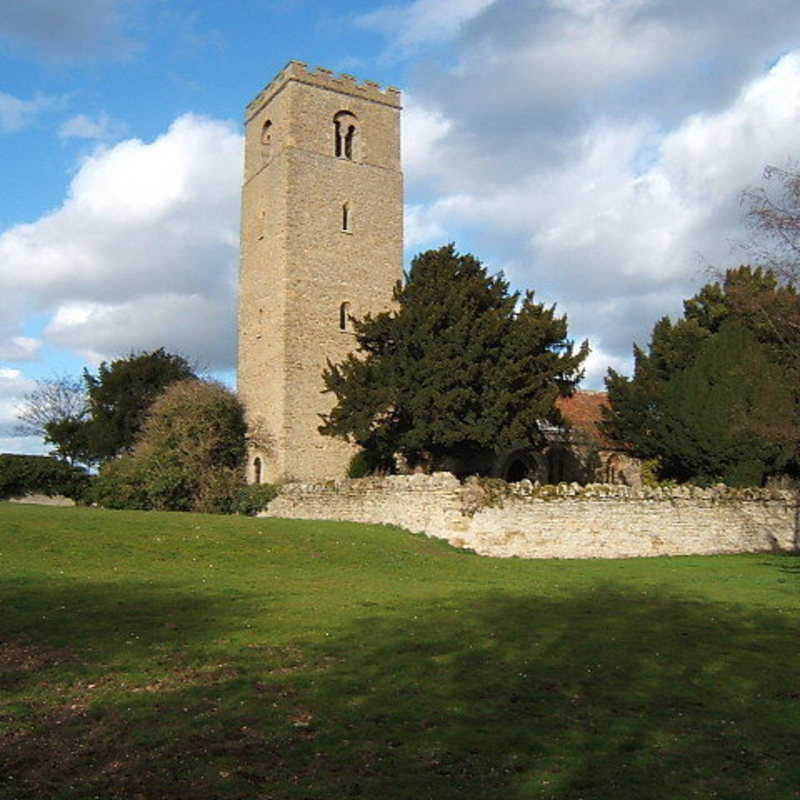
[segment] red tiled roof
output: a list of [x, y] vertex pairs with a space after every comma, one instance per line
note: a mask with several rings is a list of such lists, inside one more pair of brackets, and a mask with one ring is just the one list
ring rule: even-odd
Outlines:
[[607, 393], [599, 391], [577, 391], [572, 397], [559, 397], [556, 401], [556, 406], [564, 418], [574, 430], [589, 437], [604, 448], [613, 449], [615, 446], [601, 430], [598, 425], [603, 419], [601, 409], [609, 406]]

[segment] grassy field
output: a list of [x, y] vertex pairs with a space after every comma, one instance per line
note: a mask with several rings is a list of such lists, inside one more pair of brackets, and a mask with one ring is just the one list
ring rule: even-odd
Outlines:
[[1, 800], [215, 798], [315, 800], [319, 798], [637, 800], [700, 798], [781, 799], [800, 797], [800, 557], [773, 555], [597, 561], [531, 561], [486, 559], [390, 528], [346, 524], [1, 505], [0, 510], [0, 796]]

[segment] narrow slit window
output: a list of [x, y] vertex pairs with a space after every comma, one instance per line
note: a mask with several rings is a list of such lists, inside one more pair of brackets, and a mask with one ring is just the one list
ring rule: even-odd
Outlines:
[[351, 232], [351, 212], [349, 203], [344, 203], [342, 206], [342, 232]]
[[268, 162], [271, 156], [272, 142], [272, 122], [268, 119], [263, 126], [261, 136], [261, 144], [262, 158], [264, 162]]
[[350, 318], [349, 316], [350, 306], [349, 302], [344, 302], [340, 305], [339, 314], [339, 329], [342, 331], [348, 331], [350, 328]]
[[256, 457], [253, 462], [253, 466], [254, 484], [261, 484], [262, 468], [262, 462], [260, 457]]

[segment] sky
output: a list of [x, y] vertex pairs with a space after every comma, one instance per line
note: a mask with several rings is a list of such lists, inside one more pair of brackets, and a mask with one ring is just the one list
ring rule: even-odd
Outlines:
[[492, 273], [502, 271], [516, 290], [534, 289], [537, 298], [568, 316], [570, 337], [591, 342], [583, 387], [600, 389], [608, 367], [630, 373], [633, 341], [645, 345], [657, 318], [681, 314], [681, 302], [709, 280], [709, 267], [734, 267], [744, 259], [735, 246], [745, 238], [740, 192], [761, 183], [765, 165], [788, 166], [800, 158], [800, 2], [789, 0], [433, 0], [331, 3], [318, 0], [78, 0], [0, 0], [0, 452], [47, 452], [42, 442], [15, 430], [20, 403], [39, 381], [95, 369], [100, 362], [159, 347], [185, 355], [231, 385], [235, 384], [239, 198], [242, 170], [242, 109], [292, 58], [402, 89], [406, 256], [453, 241], [459, 250], [477, 255]]

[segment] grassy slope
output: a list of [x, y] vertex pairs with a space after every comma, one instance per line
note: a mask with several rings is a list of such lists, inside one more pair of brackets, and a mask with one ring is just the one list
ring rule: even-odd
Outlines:
[[423, 538], [377, 526], [2, 505], [0, 509], [0, 799], [154, 798], [554, 798], [562, 800], [800, 797], [800, 558], [776, 555], [600, 561], [505, 561], [480, 558]]

